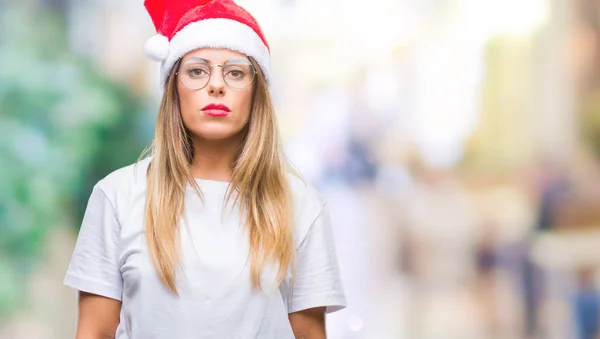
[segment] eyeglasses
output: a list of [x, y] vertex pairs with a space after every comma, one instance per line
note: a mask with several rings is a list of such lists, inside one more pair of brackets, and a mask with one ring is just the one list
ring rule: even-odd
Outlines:
[[226, 85], [234, 89], [242, 89], [248, 87], [253, 81], [257, 72], [249, 59], [243, 58], [233, 58], [228, 60], [222, 65], [216, 64], [210, 65], [206, 60], [199, 58], [191, 58], [182, 63], [176, 74], [183, 86], [191, 90], [198, 90], [204, 88], [210, 81], [212, 73], [211, 71], [213, 67], [221, 67], [221, 75]]

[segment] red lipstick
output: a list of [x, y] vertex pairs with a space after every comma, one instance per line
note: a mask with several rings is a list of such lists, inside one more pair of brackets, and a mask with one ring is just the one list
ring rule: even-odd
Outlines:
[[212, 103], [202, 108], [202, 110], [206, 115], [215, 116], [224, 116], [228, 115], [231, 111], [226, 105], [220, 104], [216, 104]]

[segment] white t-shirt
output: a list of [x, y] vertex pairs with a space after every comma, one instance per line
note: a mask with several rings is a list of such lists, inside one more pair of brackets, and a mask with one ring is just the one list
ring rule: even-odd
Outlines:
[[64, 280], [65, 285], [83, 291], [123, 301], [116, 339], [184, 339], [209, 338], [240, 339], [261, 338], [285, 339], [294, 337], [287, 314], [314, 307], [327, 306], [328, 313], [342, 309], [346, 304], [338, 267], [327, 206], [316, 190], [291, 174], [287, 176], [293, 193], [294, 221], [293, 237], [297, 251], [297, 271], [294, 289], [290, 288], [291, 268], [282, 286], [276, 286], [276, 267], [267, 267], [261, 277], [262, 292], [252, 288], [250, 277], [249, 244], [245, 227], [241, 224], [239, 210], [231, 207], [231, 202], [222, 209], [228, 182], [196, 179], [204, 195], [204, 204], [190, 186], [185, 195], [185, 216], [180, 225], [182, 273], [176, 276], [179, 299], [163, 286], [154, 269], [148, 253], [143, 226], [147, 169], [150, 159], [145, 159], [137, 164], [118, 169], [97, 183], [91, 194], [73, 255]]

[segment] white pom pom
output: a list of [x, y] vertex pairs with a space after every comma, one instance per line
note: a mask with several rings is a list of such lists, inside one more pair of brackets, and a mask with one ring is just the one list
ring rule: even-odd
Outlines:
[[169, 43], [168, 39], [164, 35], [157, 34], [152, 37], [148, 39], [144, 47], [144, 51], [147, 56], [152, 60], [160, 62], [166, 59], [169, 49]]

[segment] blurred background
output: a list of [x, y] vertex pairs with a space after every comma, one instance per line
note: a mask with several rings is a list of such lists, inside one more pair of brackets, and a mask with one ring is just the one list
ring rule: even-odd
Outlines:
[[[237, 0], [261, 22], [272, 48], [273, 96], [287, 156], [329, 201], [349, 308], [327, 317], [330, 339], [488, 339], [600, 339], [600, 301], [598, 271], [600, 260], [600, 0]], [[75, 326], [76, 293], [61, 285], [92, 186], [111, 171], [134, 162], [152, 137], [160, 95], [158, 65], [144, 58], [143, 44], [155, 32], [141, 0], [0, 0], [0, 339], [72, 338]]]

